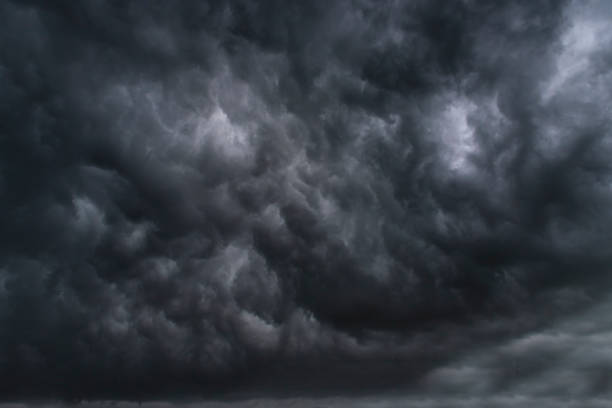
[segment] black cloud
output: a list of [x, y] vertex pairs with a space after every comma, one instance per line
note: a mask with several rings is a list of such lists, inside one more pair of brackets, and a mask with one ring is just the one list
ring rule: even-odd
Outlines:
[[[3, 399], [150, 399], [262, 394], [304, 395], [366, 393], [395, 389], [453, 394], [453, 361], [475, 358], [476, 369], [495, 372], [482, 388], [496, 396], [550, 371], [529, 346], [524, 349], [524, 380], [504, 368], [521, 352], [504, 349], [540, 333], [569, 314], [600, 303], [610, 286], [610, 153], [610, 40], [606, 4], [553, 1], [261, 1], [197, 2], [36, 1], [8, 1], [0, 5], [0, 373]], [[572, 396], [600, 396], [610, 391], [604, 362]], [[560, 389], [552, 386], [533, 387], [547, 399]], [[567, 363], [584, 367], [579, 357]]]

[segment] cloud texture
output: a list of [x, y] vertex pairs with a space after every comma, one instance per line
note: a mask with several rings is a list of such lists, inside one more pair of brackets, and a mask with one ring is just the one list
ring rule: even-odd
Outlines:
[[303, 396], [372, 394], [396, 389], [441, 398], [496, 396], [499, 406], [521, 406], [522, 396], [600, 400], [610, 394], [612, 360], [595, 352], [608, 345], [607, 294], [612, 285], [612, 191], [611, 186], [612, 10], [606, 2], [438, 0], [214, 1], [27, 1], [0, 3], [0, 379], [0, 395], [5, 400], [52, 399], [160, 399], [264, 395]]

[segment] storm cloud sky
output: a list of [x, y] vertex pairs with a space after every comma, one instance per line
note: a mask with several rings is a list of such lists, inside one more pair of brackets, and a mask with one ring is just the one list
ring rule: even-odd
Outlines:
[[211, 1], [17, 0], [0, 3], [0, 400], [6, 404], [119, 401], [127, 406], [143, 400], [151, 406], [292, 407], [604, 407], [612, 401], [612, 5], [604, 0], [404, 0], [241, 0]]

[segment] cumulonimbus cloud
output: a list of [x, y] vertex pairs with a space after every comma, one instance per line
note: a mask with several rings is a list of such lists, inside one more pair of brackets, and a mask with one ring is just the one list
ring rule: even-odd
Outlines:
[[[145, 399], [220, 395], [229, 392], [315, 395], [373, 391], [397, 387], [445, 392], [455, 362], [484, 349], [493, 354], [474, 360], [499, 374], [499, 381], [486, 387], [491, 394], [516, 384], [504, 377], [504, 349], [570, 313], [598, 303], [609, 287], [611, 207], [610, 176], [610, 12], [603, 2], [518, 1], [514, 2], [458, 1], [250, 1], [158, 3], [98, 1], [46, 2], [9, 1], [0, 6], [0, 373], [0, 394], [6, 399], [42, 398]], [[608, 393], [609, 382], [599, 374], [572, 395]]]

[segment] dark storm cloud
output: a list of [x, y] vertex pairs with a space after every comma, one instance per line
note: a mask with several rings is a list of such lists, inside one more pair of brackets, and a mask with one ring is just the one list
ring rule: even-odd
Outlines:
[[[568, 357], [567, 368], [590, 376], [569, 392], [551, 364], [540, 361], [541, 349], [557, 360], [578, 341], [578, 334], [558, 348], [547, 345], [546, 325], [600, 300], [610, 286], [610, 149], [610, 15], [604, 3], [544, 1], [336, 1], [211, 2], [17, 1], [0, 4], [0, 283], [0, 393], [4, 399], [66, 398], [71, 399], [177, 398], [214, 395], [368, 393], [383, 389], [425, 390], [454, 400], [456, 387], [465, 387], [480, 398], [516, 389], [546, 401], [562, 390], [572, 398], [608, 395], [607, 363]], [[519, 358], [536, 387], [507, 370], [511, 358]], [[475, 386], [453, 379], [464, 359]]]

